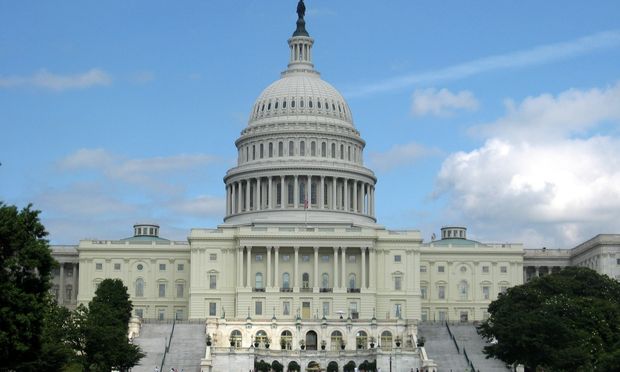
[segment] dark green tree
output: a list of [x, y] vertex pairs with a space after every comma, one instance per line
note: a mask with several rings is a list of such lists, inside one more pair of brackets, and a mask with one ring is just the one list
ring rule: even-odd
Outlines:
[[272, 370], [275, 372], [281, 372], [284, 370], [284, 366], [279, 362], [280, 361], [274, 360], [271, 365]]
[[128, 322], [131, 316], [132, 306], [127, 290], [120, 279], [105, 279], [100, 284], [95, 292], [95, 296], [89, 304], [88, 310], [81, 326], [81, 332], [83, 340], [83, 349], [84, 353], [83, 364], [85, 370], [104, 371], [115, 369], [126, 371], [137, 364], [144, 355], [137, 346], [130, 343], [127, 336], [128, 330]]
[[479, 326], [479, 333], [491, 343], [484, 350], [488, 357], [495, 357], [509, 364], [522, 364], [529, 370], [543, 367], [545, 371], [617, 371], [620, 364], [620, 283], [586, 268], [568, 267], [557, 273], [535, 279], [523, 285], [511, 288], [490, 304], [489, 309], [490, 318]]
[[37, 368], [35, 362], [42, 356], [44, 322], [49, 303], [48, 298], [50, 286], [51, 271], [55, 264], [46, 239], [47, 233], [39, 218], [39, 211], [32, 210], [30, 205], [21, 210], [0, 201], [0, 365], [9, 370], [29, 371]]
[[290, 361], [287, 368], [288, 371], [300, 371], [301, 369], [300, 365], [295, 361]]
[[356, 365], [354, 361], [350, 361], [343, 366], [343, 371], [347, 372], [351, 372], [355, 370]]
[[271, 368], [271, 365], [263, 360], [259, 360], [261, 361], [255, 361], [254, 366], [255, 371], [262, 372], [269, 372]]
[[334, 361], [332, 361], [328, 363], [326, 372], [338, 372], [338, 367], [339, 369], [338, 363]]

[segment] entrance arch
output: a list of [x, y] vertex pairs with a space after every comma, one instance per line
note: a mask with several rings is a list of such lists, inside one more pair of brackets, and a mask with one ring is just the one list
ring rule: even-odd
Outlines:
[[306, 333], [306, 339], [305, 341], [307, 350], [317, 350], [317, 342], [318, 338], [316, 332], [311, 330]]

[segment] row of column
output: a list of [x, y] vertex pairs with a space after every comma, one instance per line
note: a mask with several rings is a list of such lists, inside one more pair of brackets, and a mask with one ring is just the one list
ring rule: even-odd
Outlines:
[[[376, 253], [374, 249], [363, 247], [359, 248], [345, 247], [332, 247], [333, 273], [331, 280], [333, 284], [333, 288], [348, 288], [346, 265], [347, 255], [347, 250], [359, 250], [361, 254], [361, 281], [356, 283], [356, 289], [368, 288], [367, 282], [372, 283], [376, 283], [375, 270], [370, 269], [373, 262], [376, 262]], [[237, 279], [238, 287], [254, 288], [254, 275], [252, 275], [252, 246], [238, 247], [237, 262]], [[275, 246], [273, 247], [266, 247], [267, 262], [266, 273], [266, 287], [280, 287], [280, 276], [279, 261], [280, 247]], [[322, 273], [319, 273], [319, 247], [313, 247], [314, 258], [313, 265], [314, 272], [313, 277], [313, 288], [317, 289], [321, 288]], [[291, 288], [299, 288], [301, 283], [299, 276], [299, 246], [293, 246], [294, 259], [293, 263], [294, 265], [292, 278], [293, 282]], [[369, 264], [369, 281], [366, 277], [366, 265], [367, 257]], [[274, 253], [274, 268], [272, 276], [272, 249]], [[340, 287], [338, 284], [338, 277], [340, 277]], [[260, 247], [262, 253], [263, 247]], [[244, 279], [244, 273], [247, 273]]]
[[59, 304], [63, 304], [65, 300], [73, 301], [77, 301], [77, 283], [78, 267], [78, 263], [70, 263], [72, 271], [71, 283], [72, 289], [71, 294], [71, 298], [67, 299], [66, 296], [65, 269], [65, 263], [60, 263], [59, 291], [57, 300]]
[[[274, 176], [250, 178], [229, 183], [226, 187], [226, 214], [231, 215], [251, 211], [296, 208], [342, 210], [348, 212], [364, 214], [375, 217], [374, 186], [370, 183], [347, 178], [305, 175], [295, 175], [293, 176]], [[289, 184], [293, 184], [293, 192], [292, 203], [289, 203]]]

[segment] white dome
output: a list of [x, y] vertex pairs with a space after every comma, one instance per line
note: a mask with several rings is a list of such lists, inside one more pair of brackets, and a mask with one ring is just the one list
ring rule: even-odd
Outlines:
[[284, 73], [282, 78], [269, 85], [260, 95], [253, 106], [253, 110], [250, 116], [249, 125], [259, 125], [266, 119], [282, 116], [307, 116], [308, 121], [315, 121], [311, 118], [330, 118], [341, 125], [353, 126], [352, 116], [348, 106], [342, 95], [331, 85], [320, 78], [317, 72], [304, 72]]

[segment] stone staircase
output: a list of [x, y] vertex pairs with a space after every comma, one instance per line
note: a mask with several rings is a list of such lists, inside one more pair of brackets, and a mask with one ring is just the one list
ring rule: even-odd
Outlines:
[[426, 351], [429, 358], [434, 360], [438, 367], [438, 372], [460, 372], [465, 371], [468, 366], [464, 356], [458, 352], [444, 324], [420, 324], [418, 327], [418, 336], [422, 336], [426, 339], [425, 346]]
[[134, 339], [134, 343], [138, 345], [146, 355], [140, 362], [139, 365], [132, 368], [132, 372], [152, 372], [155, 370], [155, 366], [160, 366], [164, 352], [166, 343], [170, 335], [172, 324], [143, 323], [140, 329], [140, 336]]
[[478, 334], [475, 327], [470, 324], [464, 323], [462, 324], [458, 324], [450, 325], [450, 328], [460, 347], [465, 349], [469, 358], [473, 363], [476, 369], [482, 372], [503, 372], [510, 371], [501, 360], [493, 359], [486, 359], [486, 356], [483, 352], [483, 347], [487, 345], [483, 338]]
[[185, 324], [177, 322], [175, 328], [169, 350], [165, 360], [163, 371], [168, 371], [172, 368], [176, 368], [180, 372], [199, 372], [201, 359], [204, 357], [206, 349], [205, 328], [205, 324]]

